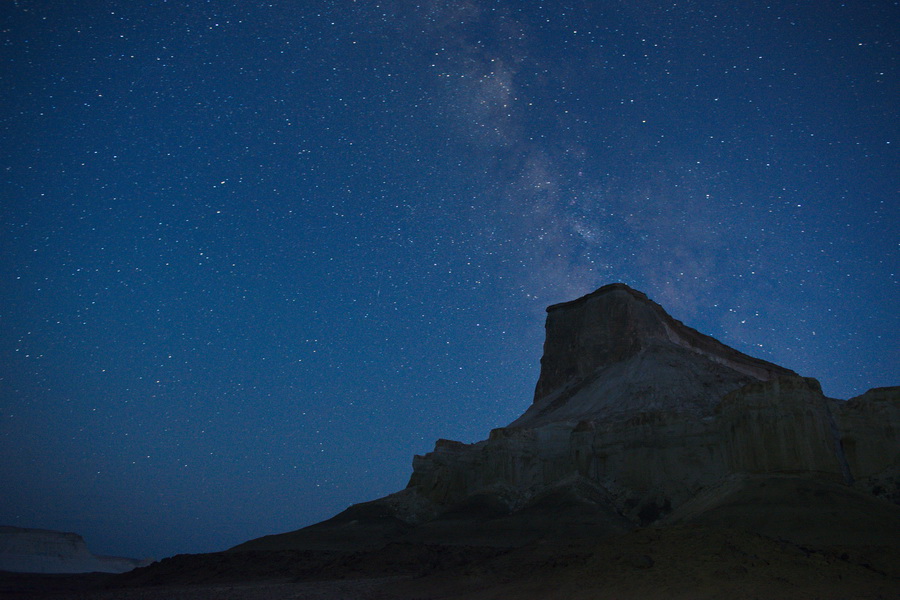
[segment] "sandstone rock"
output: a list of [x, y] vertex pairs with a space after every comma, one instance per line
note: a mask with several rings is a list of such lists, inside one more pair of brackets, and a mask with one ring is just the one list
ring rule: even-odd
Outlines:
[[642, 294], [622, 284], [611, 284], [577, 300], [549, 307], [543, 356], [533, 404], [524, 415], [512, 423], [512, 427], [533, 427], [549, 422], [614, 416], [618, 414], [660, 410], [708, 414], [725, 394], [753, 381], [765, 381], [777, 376], [797, 375], [785, 368], [748, 356], [690, 328], [669, 316], [660, 306]]
[[408, 489], [438, 509], [464, 503], [467, 497], [490, 495], [515, 512], [543, 492], [575, 476], [602, 488], [616, 511], [636, 525], [657, 521], [703, 492], [736, 475], [797, 475], [846, 484], [887, 497], [900, 496], [897, 388], [882, 388], [845, 403], [825, 398], [817, 381], [741, 353], [678, 322], [641, 293], [616, 283], [575, 301], [550, 307], [540, 377], [532, 406], [508, 427], [493, 430], [488, 440], [470, 445], [441, 440], [433, 453], [416, 457]]
[[900, 504], [900, 386], [873, 389], [846, 402], [837, 402], [833, 413], [840, 433], [840, 443], [856, 487]]
[[729, 473], [813, 473], [820, 477], [852, 483], [852, 477], [840, 441], [830, 402], [823, 395], [819, 383], [813, 379], [783, 377], [766, 382], [751, 384], [727, 395], [717, 407], [721, 422], [718, 429], [723, 432]]

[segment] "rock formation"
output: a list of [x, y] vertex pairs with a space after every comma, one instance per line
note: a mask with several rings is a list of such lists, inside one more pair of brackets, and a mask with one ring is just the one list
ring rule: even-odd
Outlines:
[[[818, 382], [771, 363], [745, 355], [680, 323], [640, 292], [616, 283], [574, 301], [549, 307], [540, 375], [531, 407], [510, 425], [491, 431], [489, 439], [471, 445], [440, 439], [432, 453], [415, 457], [408, 488], [380, 500], [355, 506], [330, 520], [299, 531], [247, 542], [236, 549], [377, 545], [394, 540], [481, 544], [526, 542], [548, 536], [601, 535], [628, 530], [639, 525], [710, 521], [718, 525], [741, 526], [795, 540], [823, 540], [822, 529], [869, 544], [900, 537], [900, 388], [879, 388], [846, 402], [824, 397]], [[803, 515], [828, 515], [829, 525]]]
[[[847, 402], [826, 398], [816, 380], [739, 352], [680, 323], [640, 292], [616, 283], [574, 301], [549, 307], [541, 369], [532, 405], [517, 419], [474, 445], [439, 439], [433, 452], [414, 458], [412, 475], [405, 490], [348, 509], [328, 520], [294, 532], [255, 539], [221, 553], [177, 556], [108, 579], [99, 599], [112, 589], [139, 588], [132, 597], [221, 597], [333, 597], [400, 598], [704, 598], [797, 598], [804, 600], [896, 597], [900, 569], [900, 387], [874, 389]], [[89, 556], [79, 537], [58, 537], [40, 553], [49, 562], [67, 543], [66, 556]], [[31, 599], [34, 585], [12, 580]]]
[[77, 534], [46, 530], [2, 526], [0, 530], [0, 570], [4, 571], [24, 573], [88, 573], [92, 572], [115, 573], [123, 573], [150, 562], [126, 558], [93, 555], [88, 549], [82, 537]]
[[692, 412], [701, 416], [709, 414], [724, 394], [752, 381], [768, 381], [776, 377], [796, 375], [792, 371], [741, 353], [675, 320], [642, 293], [621, 284], [611, 284], [574, 301], [550, 306], [547, 310], [546, 337], [533, 406], [510, 426], [515, 427], [535, 427], [545, 423], [577, 420], [583, 418], [597, 420], [617, 415], [651, 411]]

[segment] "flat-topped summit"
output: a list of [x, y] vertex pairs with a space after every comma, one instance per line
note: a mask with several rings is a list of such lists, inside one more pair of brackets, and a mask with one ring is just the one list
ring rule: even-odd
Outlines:
[[91, 553], [82, 537], [75, 533], [7, 526], [0, 526], [0, 571], [28, 573], [87, 573], [92, 572], [121, 573], [149, 563], [131, 558], [100, 556]]
[[766, 381], [781, 375], [797, 375], [793, 371], [740, 352], [676, 320], [643, 293], [616, 282], [577, 299], [548, 307], [544, 350], [533, 405], [513, 426], [529, 426], [553, 421], [605, 417], [613, 414], [647, 409], [709, 412], [723, 395], [752, 381]]
[[594, 291], [575, 299], [554, 304], [547, 307], [546, 312], [550, 312], [561, 309], [568, 309], [584, 303], [589, 299], [615, 291], [623, 291], [628, 293], [640, 300], [651, 302], [646, 294], [629, 286], [625, 283], [617, 282], [604, 285]]

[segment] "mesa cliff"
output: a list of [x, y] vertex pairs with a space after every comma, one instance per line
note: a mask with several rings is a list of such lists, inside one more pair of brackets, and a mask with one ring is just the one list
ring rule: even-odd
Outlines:
[[74, 533], [6, 526], [0, 526], [0, 571], [24, 573], [88, 573], [92, 572], [113, 573], [122, 573], [149, 564], [150, 560], [141, 560], [119, 557], [99, 556], [91, 553], [82, 537]]
[[541, 369], [531, 407], [508, 426], [492, 430], [487, 440], [470, 444], [438, 439], [434, 451], [413, 459], [413, 472], [406, 489], [378, 500], [357, 505], [329, 520], [298, 531], [249, 541], [233, 550], [370, 547], [394, 541], [511, 546], [549, 537], [600, 536], [624, 532], [640, 526], [703, 523], [743, 528], [797, 542], [878, 544], [894, 542], [900, 530], [900, 387], [874, 389], [848, 401], [826, 398], [816, 380], [742, 353], [677, 321], [647, 296], [623, 284], [611, 284], [579, 299], [549, 307]]
[[352, 597], [405, 599], [548, 598], [795, 598], [806, 600], [897, 597], [900, 564], [900, 387], [876, 388], [846, 402], [826, 397], [816, 380], [740, 352], [677, 321], [642, 292], [614, 283], [574, 301], [548, 307], [542, 364], [532, 403], [523, 415], [474, 444], [438, 439], [433, 451], [415, 458], [407, 488], [377, 500], [354, 505], [329, 520], [292, 532], [267, 536], [209, 555], [179, 555], [116, 577], [115, 586], [145, 589], [162, 584], [198, 586], [239, 582], [292, 582], [282, 597], [323, 597], [323, 585], [344, 595], [346, 581], [370, 590]]

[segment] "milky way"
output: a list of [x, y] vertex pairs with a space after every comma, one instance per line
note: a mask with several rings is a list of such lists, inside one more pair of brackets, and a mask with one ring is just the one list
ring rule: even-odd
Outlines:
[[428, 452], [438, 437], [476, 441], [525, 412], [538, 376], [544, 308], [617, 280], [642, 290], [685, 323], [743, 351], [820, 379], [827, 394], [846, 399], [874, 386], [897, 384], [898, 266], [897, 3], [769, 3], [766, 7], [714, 2], [322, 2], [314, 10], [293, 2], [115, 2], [86, 7], [22, 0], [2, 5], [2, 204], [0, 208], [0, 480], [6, 483], [0, 524], [78, 531], [97, 553], [149, 556], [220, 550], [256, 536], [301, 527], [405, 486], [413, 454]]

